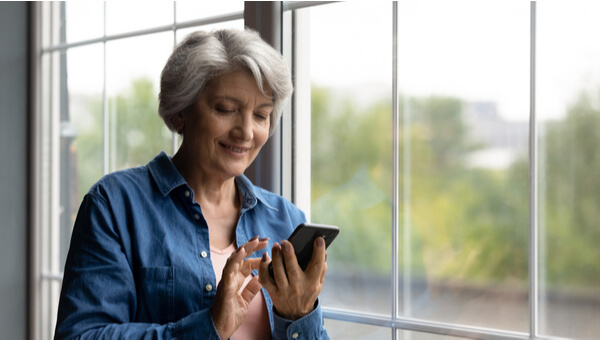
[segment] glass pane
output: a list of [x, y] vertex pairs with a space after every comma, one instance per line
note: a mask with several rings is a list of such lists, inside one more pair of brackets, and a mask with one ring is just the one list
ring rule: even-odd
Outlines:
[[219, 29], [230, 28], [242, 30], [244, 29], [244, 20], [238, 20], [222, 22], [214, 24], [198, 26], [182, 29], [176, 31], [177, 41], [179, 43], [186, 36], [191, 33], [199, 30], [206, 31], [210, 31]]
[[103, 89], [104, 61], [103, 44], [95, 44], [77, 48], [69, 49], [66, 55], [67, 70], [63, 80], [67, 82], [66, 104], [61, 111], [61, 150], [60, 154], [61, 182], [61, 269], [66, 258], [72, 227], [82, 198], [89, 189], [103, 174]]
[[131, 1], [110, 1], [106, 3], [106, 34], [111, 35], [140, 30], [161, 26], [170, 25], [174, 23], [174, 2], [164, 1], [143, 2]]
[[307, 51], [310, 65], [311, 103], [311, 217], [312, 222], [339, 225], [341, 232], [328, 251], [328, 270], [322, 297], [324, 305], [390, 315], [391, 309], [391, 282], [392, 170], [392, 103], [391, 96], [392, 44], [392, 4], [377, 2], [351, 2], [330, 4], [302, 10], [297, 14], [307, 11], [310, 19], [307, 23], [310, 36]]
[[244, 1], [235, 0], [215, 1], [205, 1], [187, 0], [185, 1], [177, 1], [176, 6], [177, 22], [182, 22], [228, 14], [244, 11]]
[[600, 2], [589, 0], [585, 1], [545, 1], [537, 3], [538, 60], [537, 67], [537, 114], [539, 118], [539, 192], [540, 246], [540, 331], [545, 335], [570, 338], [587, 339], [597, 338], [600, 333], [600, 270], [600, 182], [597, 177], [600, 172], [600, 86], [600, 42], [596, 37], [600, 29], [600, 23], [597, 18], [600, 8]]
[[109, 170], [112, 171], [145, 164], [162, 150], [170, 154], [172, 137], [171, 133], [158, 115], [158, 98], [160, 73], [173, 48], [173, 32], [167, 32], [151, 35], [107, 42], [107, 88], [109, 108]]
[[329, 319], [324, 319], [324, 325], [330, 338], [336, 339], [370, 340], [375, 339], [380, 340], [391, 339], [392, 332], [390, 328], [373, 326], [351, 322], [347, 322]]
[[400, 169], [401, 220], [399, 266], [401, 299], [399, 309], [403, 316], [422, 318], [443, 322], [524, 331], [528, 330], [528, 228], [529, 222], [528, 141], [529, 89], [529, 1], [450, 1], [399, 1], [399, 32], [399, 79], [401, 96]]
[[63, 3], [66, 8], [66, 38], [69, 43], [102, 37], [104, 33], [104, 1], [66, 1]]

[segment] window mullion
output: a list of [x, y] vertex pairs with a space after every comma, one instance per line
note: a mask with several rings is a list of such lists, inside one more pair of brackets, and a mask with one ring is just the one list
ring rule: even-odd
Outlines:
[[[398, 77], [398, 3], [393, 1], [392, 20], [392, 76], [393, 126], [393, 144], [392, 148], [393, 152], [393, 170], [392, 174], [393, 178], [392, 231], [392, 271], [392, 320], [396, 320], [398, 316], [399, 294], [399, 275], [398, 250], [399, 244], [398, 240], [399, 230], [399, 177], [398, 173], [399, 167], [399, 100]], [[395, 340], [397, 336], [396, 328], [392, 328], [392, 339]]]
[[535, 101], [536, 87], [535, 88], [536, 66], [536, 2], [531, 0], [530, 7], [530, 108], [529, 131], [530, 193], [530, 221], [529, 252], [529, 284], [530, 334], [532, 338], [536, 338], [538, 334], [539, 307], [538, 302], [539, 274], [538, 267], [539, 262], [538, 225], [538, 174], [537, 141], [537, 127]]

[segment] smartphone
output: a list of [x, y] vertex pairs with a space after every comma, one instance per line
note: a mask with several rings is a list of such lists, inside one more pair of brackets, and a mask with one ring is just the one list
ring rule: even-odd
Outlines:
[[[339, 229], [337, 226], [321, 224], [303, 223], [297, 227], [287, 240], [293, 245], [298, 262], [299, 265], [303, 271], [305, 270], [312, 257], [314, 241], [317, 237], [323, 237], [324, 239], [326, 248], [330, 245], [339, 233]], [[273, 278], [272, 262], [269, 265], [269, 272], [272, 278]]]

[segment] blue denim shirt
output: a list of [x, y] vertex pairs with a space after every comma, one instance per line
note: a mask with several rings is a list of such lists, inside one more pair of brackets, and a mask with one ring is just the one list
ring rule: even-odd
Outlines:
[[[55, 335], [56, 339], [86, 338], [119, 339], [219, 339], [210, 312], [216, 293], [216, 280], [210, 256], [209, 230], [200, 206], [194, 199], [194, 193], [176, 169], [167, 155], [162, 152], [146, 165], [109, 174], [93, 186], [83, 200], [74, 227], [64, 274]], [[241, 245], [256, 235], [271, 238], [267, 249], [255, 253], [253, 257], [260, 257], [264, 251], [270, 250], [273, 244], [287, 238], [296, 226], [305, 221], [303, 212], [283, 198], [253, 185], [244, 175], [236, 178], [236, 184], [241, 194], [241, 209], [236, 234], [237, 246]], [[296, 321], [285, 320], [273, 312], [273, 304], [267, 292], [263, 289], [274, 339], [327, 339], [319, 302], [313, 312]]]

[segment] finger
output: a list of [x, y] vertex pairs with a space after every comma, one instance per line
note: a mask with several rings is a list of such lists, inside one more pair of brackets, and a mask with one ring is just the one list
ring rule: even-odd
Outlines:
[[267, 247], [269, 239], [271, 238], [259, 238], [259, 236], [255, 236], [244, 244], [242, 247], [244, 247], [246, 251], [247, 256], [250, 256], [254, 251], [261, 250]]
[[242, 261], [246, 256], [246, 251], [244, 247], [239, 247], [230, 255], [226, 262], [224, 270], [228, 268], [230, 269], [230, 270], [234, 268], [234, 266], [240, 266]]
[[247, 276], [251, 274], [253, 270], [258, 269], [261, 261], [261, 258], [248, 258], [244, 260], [242, 265], [240, 271], [242, 275]]
[[321, 276], [321, 272], [323, 271], [323, 264], [325, 264], [326, 255], [325, 246], [325, 241], [323, 237], [318, 237], [314, 240], [313, 247], [313, 252], [311, 260], [307, 268], [306, 273], [310, 278], [317, 277]]
[[322, 267], [321, 275], [320, 276], [320, 284], [323, 285], [328, 266], [327, 267], [327, 263], [324, 263]]
[[284, 240], [281, 247], [283, 256], [285, 263], [285, 268], [287, 275], [288, 280], [291, 282], [298, 280], [301, 274], [302, 274], [302, 270], [299, 265], [295, 254], [293, 245], [288, 241]]
[[272, 261], [274, 281], [278, 288], [282, 289], [288, 286], [288, 277], [286, 272], [286, 268], [283, 262], [284, 260], [282, 254], [282, 249], [280, 245], [276, 243], [272, 249], [272, 254], [273, 258]]
[[248, 283], [244, 289], [242, 290], [241, 295], [249, 304], [255, 296], [256, 296], [259, 291], [261, 287], [257, 277], [253, 277]]
[[268, 267], [270, 262], [271, 264], [271, 260], [269, 255], [266, 251], [261, 258], [260, 264], [259, 267], [259, 281], [262, 286], [269, 291], [274, 288], [276, 288], [274, 282], [269, 273]]

